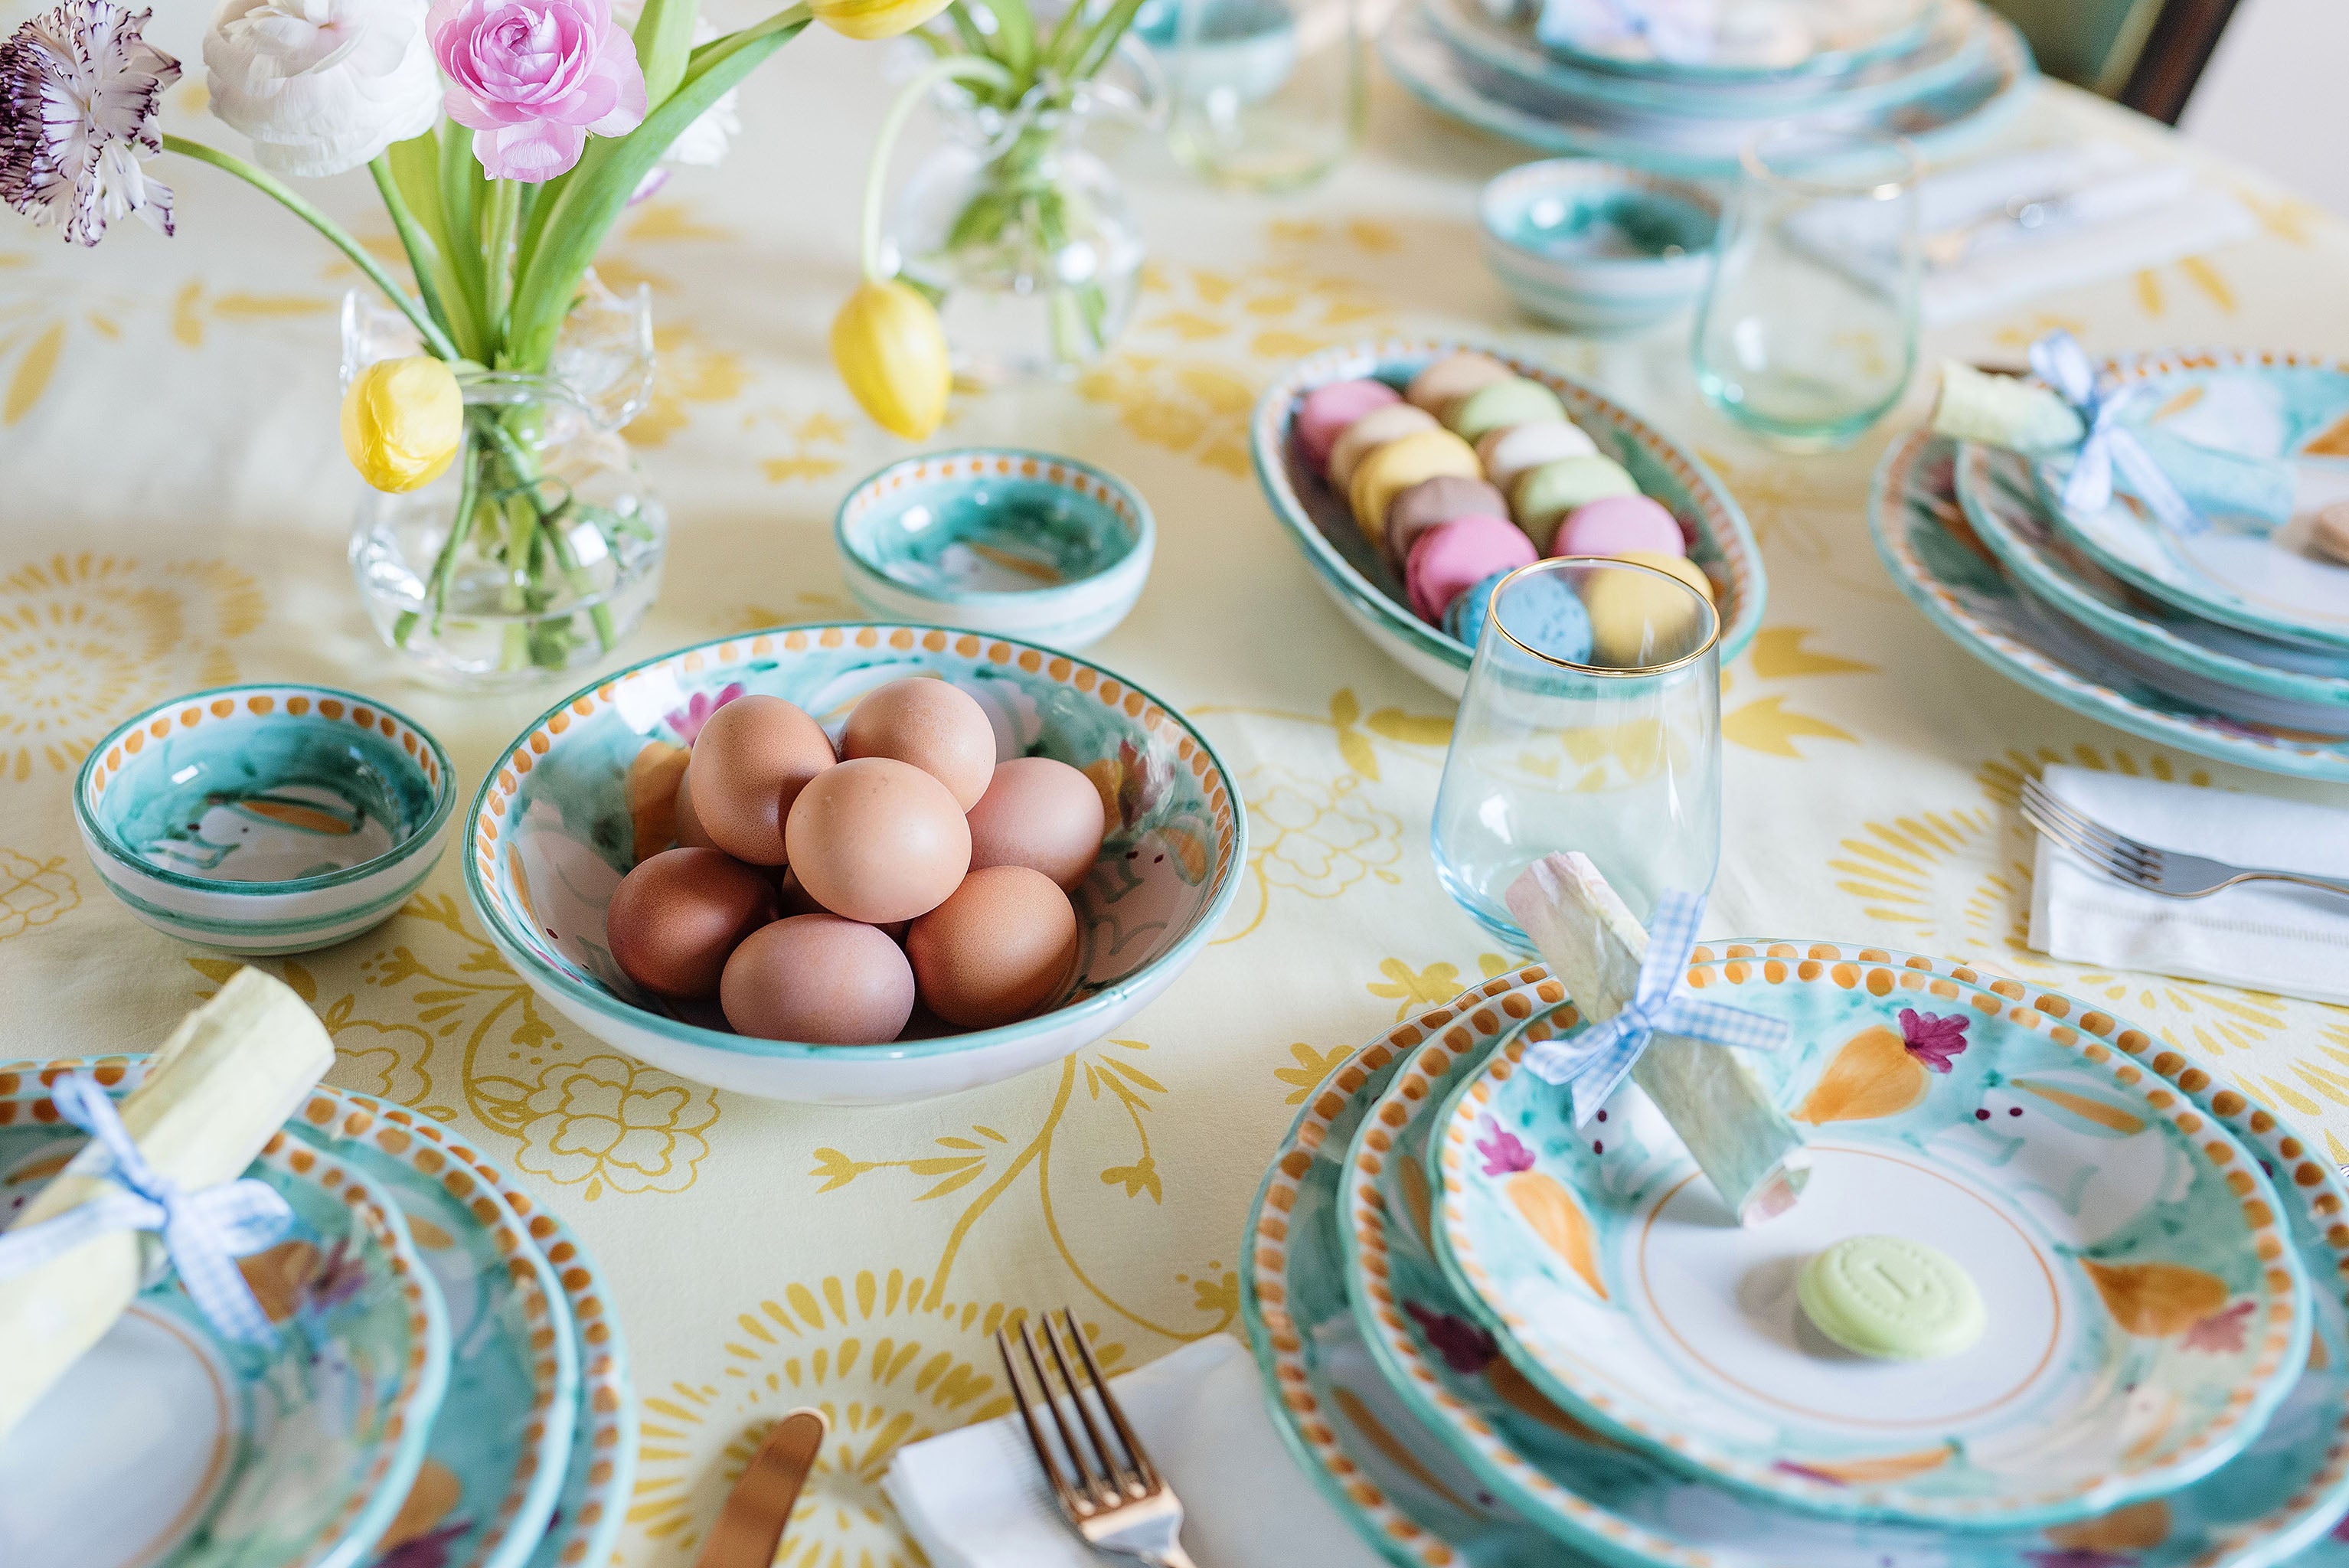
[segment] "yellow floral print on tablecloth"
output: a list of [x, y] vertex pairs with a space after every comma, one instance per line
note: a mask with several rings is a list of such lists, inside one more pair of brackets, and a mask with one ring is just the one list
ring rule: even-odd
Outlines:
[[21, 562], [0, 575], [0, 778], [25, 780], [37, 769], [60, 774], [73, 771], [91, 746], [120, 720], [181, 692], [233, 682], [239, 669], [230, 645], [259, 626], [266, 602], [254, 579], [222, 561], [151, 561], [85, 552], [50, 555]]
[[[924, 1279], [894, 1267], [790, 1285], [737, 1315], [713, 1350], [707, 1379], [644, 1388], [639, 1477], [627, 1527], [660, 1549], [663, 1561], [691, 1562], [711, 1521], [774, 1418], [802, 1405], [823, 1409], [832, 1428], [776, 1563], [798, 1567], [916, 1568], [924, 1562], [879, 1492], [879, 1482], [896, 1449], [944, 1431], [1010, 1411], [992, 1335], [1025, 1314], [1020, 1307], [939, 1297]], [[1086, 1320], [1099, 1360], [1112, 1373], [1129, 1358], [1112, 1325]]]
[[682, 1191], [693, 1184], [698, 1164], [710, 1151], [704, 1134], [719, 1117], [711, 1092], [616, 1054], [549, 1063], [532, 1079], [490, 1074], [471, 1079], [471, 1088], [486, 1108], [485, 1121], [521, 1139], [513, 1161], [522, 1171], [583, 1187], [591, 1202], [608, 1190], [625, 1193]]
[[62, 854], [38, 861], [5, 847], [0, 847], [0, 941], [52, 923], [78, 906], [80, 900], [78, 885]]
[[686, 427], [692, 417], [692, 404], [725, 404], [740, 397], [750, 382], [750, 372], [740, 355], [711, 345], [691, 326], [679, 323], [655, 326], [655, 383], [650, 403], [625, 429], [629, 442], [643, 448], [659, 447]]
[[1256, 892], [1257, 908], [1239, 931], [1217, 938], [1221, 942], [1235, 941], [1253, 931], [1268, 913], [1274, 890], [1284, 889], [1319, 899], [1332, 899], [1367, 878], [1395, 884], [1402, 854], [1401, 819], [1376, 803], [1355, 773], [1323, 780], [1276, 764], [1264, 764], [1240, 776], [1252, 841], [1247, 871]]

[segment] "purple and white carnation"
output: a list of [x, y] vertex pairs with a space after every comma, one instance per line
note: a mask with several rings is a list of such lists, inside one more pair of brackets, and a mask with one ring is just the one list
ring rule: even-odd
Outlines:
[[151, 11], [131, 12], [110, 0], [66, 0], [54, 9], [26, 23], [0, 47], [0, 200], [40, 223], [60, 225], [66, 241], [97, 245], [109, 222], [133, 211], [167, 235], [173, 232], [171, 191], [148, 176], [140, 160], [162, 151], [156, 119], [161, 94], [181, 76], [180, 63], [140, 36]]

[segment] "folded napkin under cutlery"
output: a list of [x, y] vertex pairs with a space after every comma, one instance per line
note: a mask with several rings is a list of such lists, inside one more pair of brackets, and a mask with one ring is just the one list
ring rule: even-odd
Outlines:
[[[1111, 1381], [1139, 1440], [1185, 1505], [1183, 1544], [1201, 1568], [1375, 1568], [1380, 1560], [1300, 1471], [1268, 1419], [1256, 1366], [1246, 1346], [1231, 1336], [1215, 1334]], [[1061, 1519], [1017, 1415], [1008, 1415], [901, 1449], [882, 1483], [907, 1528], [936, 1568], [1091, 1568], [1121, 1561], [1088, 1549]]]
[[[2180, 900], [2127, 887], [2082, 864], [2042, 835], [2036, 842], [2029, 946], [2059, 960], [2199, 979], [2324, 1002], [2349, 1003], [2349, 901], [2317, 891], [2272, 882], [2239, 885], [2202, 899]], [[2057, 799], [2119, 833], [2163, 849], [2251, 867], [2349, 876], [2349, 813], [2310, 804], [2052, 764], [2042, 774], [2043, 784]]]
[[[2251, 234], [2256, 221], [2234, 196], [2202, 183], [2187, 163], [2154, 162], [2116, 142], [2094, 141], [1992, 157], [1931, 175], [1920, 181], [1915, 193], [1919, 238], [1928, 256], [1920, 294], [1922, 319], [1935, 325], [1980, 315], [2047, 292], [2180, 259]], [[1788, 220], [1790, 236], [1805, 249], [1872, 286], [1884, 287], [1899, 265], [1891, 214], [1885, 202], [1839, 199], [1816, 202]]]

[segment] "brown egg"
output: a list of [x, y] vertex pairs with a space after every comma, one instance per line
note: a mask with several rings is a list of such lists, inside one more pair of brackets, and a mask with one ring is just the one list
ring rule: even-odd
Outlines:
[[972, 869], [1019, 864], [1041, 872], [1064, 890], [1073, 890], [1090, 872], [1105, 835], [1105, 814], [1101, 797], [1091, 779], [1071, 766], [1048, 758], [1014, 758], [998, 765], [985, 794], [968, 814], [972, 841]]
[[947, 902], [912, 923], [905, 944], [921, 999], [936, 1016], [965, 1029], [988, 1028], [1024, 1017], [1050, 999], [1067, 981], [1078, 952], [1077, 919], [1068, 897], [1048, 876], [1024, 866], [1000, 866], [972, 872]]
[[758, 865], [780, 865], [787, 860], [782, 830], [793, 800], [809, 779], [835, 763], [831, 743], [816, 722], [795, 706], [771, 696], [748, 695], [735, 698], [712, 713], [697, 738], [687, 771], [695, 818], [718, 849]]
[[833, 913], [875, 925], [914, 918], [938, 907], [959, 885], [969, 864], [970, 837], [967, 819], [946, 785], [916, 767], [893, 758], [874, 757], [845, 760], [818, 775], [801, 791], [788, 819], [785, 834], [790, 863], [807, 893]]
[[895, 944], [875, 928], [825, 913], [781, 919], [750, 934], [735, 951], [724, 968], [720, 996], [726, 1019], [740, 1034], [762, 1038], [835, 1045], [869, 1045], [893, 1041], [906, 1024], [916, 992], [909, 963]]
[[691, 805], [689, 789], [684, 776], [680, 776], [673, 807], [674, 831], [677, 846], [689, 848], [717, 848], [701, 824]]
[[[809, 893], [792, 871], [785, 869], [776, 882], [780, 916], [786, 918], [800, 914], [830, 913]], [[878, 924], [874, 928], [881, 931], [894, 942], [902, 941], [908, 922], [901, 920]]]
[[881, 756], [909, 763], [940, 780], [952, 792], [960, 810], [969, 811], [986, 791], [997, 756], [994, 728], [975, 697], [942, 679], [916, 677], [893, 681], [868, 693], [852, 711], [843, 733], [841, 756], [847, 759]]
[[775, 892], [765, 874], [713, 848], [674, 848], [642, 861], [616, 886], [606, 912], [606, 944], [616, 963], [635, 983], [657, 995], [680, 999], [715, 997], [730, 954], [748, 934], [775, 919]]

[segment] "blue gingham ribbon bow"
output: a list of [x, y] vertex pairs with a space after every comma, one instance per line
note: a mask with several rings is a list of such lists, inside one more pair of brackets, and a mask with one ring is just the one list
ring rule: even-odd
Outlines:
[[166, 1253], [191, 1299], [223, 1336], [248, 1345], [272, 1348], [276, 1334], [233, 1260], [274, 1243], [288, 1232], [294, 1217], [285, 1199], [265, 1182], [247, 1178], [189, 1192], [150, 1165], [124, 1126], [110, 1098], [94, 1078], [79, 1071], [61, 1078], [52, 1088], [53, 1098], [63, 1118], [89, 1133], [110, 1159], [110, 1169], [90, 1172], [107, 1177], [120, 1188], [47, 1221], [0, 1235], [0, 1279], [26, 1273], [109, 1231], [160, 1232]]
[[1622, 1083], [1657, 1031], [1721, 1045], [1766, 1050], [1782, 1046], [1791, 1035], [1786, 1023], [1745, 1009], [1697, 997], [1682, 983], [1705, 905], [1702, 895], [1670, 890], [1660, 897], [1648, 926], [1648, 946], [1630, 1003], [1610, 1018], [1570, 1036], [1534, 1045], [1524, 1059], [1528, 1069], [1548, 1083], [1571, 1085], [1577, 1125], [1587, 1122]]
[[2062, 491], [2063, 503], [2075, 513], [2094, 514], [2111, 503], [2116, 468], [2150, 511], [2175, 532], [2199, 533], [2204, 525], [2198, 513], [2119, 416], [2133, 389], [2106, 384], [2078, 341], [2060, 328], [2032, 343], [2028, 358], [2034, 373], [2076, 410], [2087, 430]]

